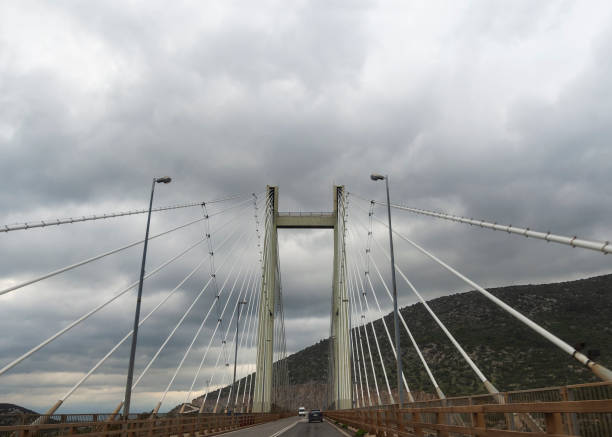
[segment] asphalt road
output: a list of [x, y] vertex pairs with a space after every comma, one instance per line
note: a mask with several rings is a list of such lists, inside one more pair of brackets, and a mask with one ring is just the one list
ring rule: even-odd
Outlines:
[[337, 430], [334, 426], [325, 422], [321, 423], [317, 422], [312, 423], [308, 423], [306, 418], [295, 416], [283, 419], [277, 421], [256, 426], [223, 434], [223, 436], [240, 437], [346, 437], [347, 434], [343, 434]]
[[319, 423], [319, 422], [308, 423], [306, 419], [298, 422], [295, 426], [281, 434], [279, 437], [345, 437], [350, 434], [343, 434], [337, 430], [337, 428], [326, 422]]

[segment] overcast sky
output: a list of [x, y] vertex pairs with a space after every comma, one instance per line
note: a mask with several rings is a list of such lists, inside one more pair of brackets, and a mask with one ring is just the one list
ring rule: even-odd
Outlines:
[[[332, 209], [332, 186], [339, 183], [363, 197], [383, 199], [384, 187], [368, 180], [372, 170], [390, 174], [392, 198], [400, 203], [546, 231], [601, 240], [612, 239], [612, 3], [605, 1], [463, 1], [459, 2], [285, 1], [227, 2], [156, 1], [56, 2], [6, 1], [0, 2], [0, 225], [146, 207], [152, 176], [172, 175], [173, 183], [157, 188], [155, 205], [210, 200], [234, 193], [247, 196], [210, 207], [212, 212], [236, 205], [269, 184], [280, 186], [280, 210], [324, 211]], [[609, 256], [395, 211], [395, 226], [484, 286], [560, 281], [611, 272]], [[137, 279], [141, 249], [136, 248], [0, 297], [0, 368]], [[0, 378], [0, 399], [44, 412], [130, 330], [135, 293], [131, 292]], [[145, 215], [0, 234], [0, 289], [143, 237]], [[328, 335], [333, 246], [331, 231], [281, 231], [279, 238], [288, 348], [292, 353]], [[204, 284], [209, 274], [207, 246], [202, 244], [146, 283], [143, 316], [204, 258], [207, 263], [142, 327], [136, 374], [143, 368]], [[246, 232], [233, 252], [230, 242], [215, 257], [220, 282], [238, 277], [229, 267], [244, 255], [245, 272], [258, 267], [253, 204], [248, 202], [210, 220], [214, 244]], [[209, 289], [135, 391], [133, 409], [153, 409], [213, 298]], [[129, 349], [126, 342], [59, 411], [110, 411], [122, 397]], [[401, 242], [397, 242], [397, 260], [427, 298], [469, 289]], [[162, 411], [183, 401], [217, 319], [212, 315], [172, 387]], [[202, 222], [151, 242], [148, 271], [196, 241], [207, 230]], [[349, 226], [355, 237], [348, 256], [364, 246], [368, 204], [352, 197]], [[154, 233], [202, 216], [199, 207], [155, 214], [151, 225]], [[200, 395], [221, 347], [216, 337], [195, 390]], [[402, 306], [416, 302], [404, 285], [399, 284]], [[385, 230], [375, 226], [374, 237], [386, 245]], [[384, 274], [385, 258], [372, 246]], [[254, 352], [245, 350], [243, 373]], [[378, 206], [376, 216], [385, 219], [385, 211]], [[386, 310], [392, 306], [381, 293]]]

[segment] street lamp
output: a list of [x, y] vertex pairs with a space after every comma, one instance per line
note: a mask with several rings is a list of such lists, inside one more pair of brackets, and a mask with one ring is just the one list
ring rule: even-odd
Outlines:
[[400, 343], [398, 313], [397, 292], [393, 244], [391, 219], [390, 198], [389, 191], [388, 176], [384, 176], [379, 174], [371, 174], [370, 178], [374, 181], [385, 180], [386, 186], [387, 204], [390, 252], [392, 280], [393, 294], [394, 316], [394, 325], [397, 362], [397, 384], [400, 406], [404, 404], [404, 399], [401, 382], [402, 376], [402, 363]]
[[141, 267], [135, 314], [131, 348], [129, 365], [126, 386], [124, 401], [123, 415], [126, 421], [129, 415], [131, 396], [135, 354], [136, 349], [140, 310], [142, 293], [146, 258], [148, 243], [150, 223], [155, 184], [158, 183], [162, 183], [167, 184], [171, 182], [171, 178], [166, 176], [167, 177], [153, 178], [150, 199], [144, 243]]
[[[236, 389], [235, 385], [236, 381], [236, 371], [237, 361], [238, 343], [239, 329], [239, 325], [241, 306], [247, 304], [249, 301], [238, 301], [238, 309], [236, 323], [236, 327], [235, 350], [234, 364], [233, 377], [233, 381], [232, 386], [234, 391]], [[233, 412], [231, 413], [235, 414], [236, 402], [234, 402]], [[235, 400], [237, 398], [237, 394], [233, 392]]]

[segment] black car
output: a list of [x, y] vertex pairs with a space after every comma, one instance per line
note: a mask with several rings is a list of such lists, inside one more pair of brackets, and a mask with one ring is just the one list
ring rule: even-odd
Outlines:
[[314, 409], [309, 412], [308, 417], [308, 423], [317, 421], [319, 422], [323, 422], [323, 415], [321, 411], [317, 409]]

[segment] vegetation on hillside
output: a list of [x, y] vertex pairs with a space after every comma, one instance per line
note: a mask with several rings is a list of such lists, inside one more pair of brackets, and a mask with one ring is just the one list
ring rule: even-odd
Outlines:
[[[430, 306], [493, 384], [502, 391], [590, 382], [598, 380], [589, 369], [580, 365], [568, 355], [500, 309], [478, 292], [470, 291], [430, 300]], [[572, 345], [581, 345], [583, 353], [600, 354], [595, 361], [612, 368], [612, 274], [587, 279], [551, 284], [514, 286], [490, 289], [493, 294]], [[484, 393], [483, 386], [423, 306], [419, 303], [400, 309], [442, 390], [449, 396]], [[328, 340], [323, 340], [287, 357], [291, 384], [300, 387], [314, 382], [320, 388], [327, 381], [329, 345]], [[411, 390], [434, 393], [431, 383], [402, 326], [401, 336], [404, 371]], [[395, 386], [396, 376], [394, 360], [381, 319], [377, 319], [374, 324], [391, 387]], [[367, 329], [375, 365], [380, 365], [370, 325]], [[368, 351], [364, 337], [364, 351], [371, 388], [373, 383]], [[382, 392], [386, 387], [382, 373], [377, 369], [377, 381]], [[393, 337], [393, 319], [391, 313], [384, 318]], [[216, 391], [211, 397], [216, 399]]]

